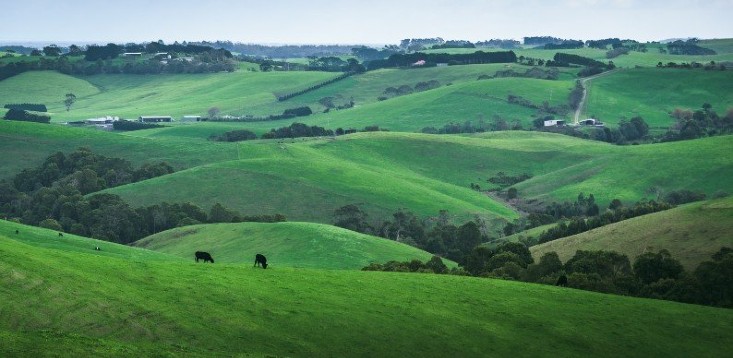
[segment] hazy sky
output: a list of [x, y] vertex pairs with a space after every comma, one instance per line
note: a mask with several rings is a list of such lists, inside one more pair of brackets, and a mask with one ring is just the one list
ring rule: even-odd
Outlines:
[[157, 0], [102, 0], [92, 1], [70, 0], [3, 0], [0, 27], [0, 42], [46, 41], [60, 43], [93, 41], [118, 43], [163, 40], [168, 43], [173, 41], [224, 40], [249, 43], [277, 43], [298, 44], [307, 43], [378, 44], [397, 43], [404, 38], [438, 37], [476, 41], [494, 38], [511, 38], [519, 40], [524, 36], [546, 35], [584, 40], [612, 37], [629, 38], [646, 41], [685, 37], [714, 38], [733, 37], [733, 0], [521, 0], [366, 0], [362, 1], [340, 0]]

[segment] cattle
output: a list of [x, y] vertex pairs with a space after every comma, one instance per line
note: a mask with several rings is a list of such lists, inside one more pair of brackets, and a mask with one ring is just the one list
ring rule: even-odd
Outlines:
[[99, 246], [95, 246], [95, 251], [101, 251], [101, 250]]
[[561, 286], [565, 287], [568, 285], [568, 281], [567, 276], [563, 274], [558, 279], [556, 283], [556, 286]]
[[16, 229], [15, 232], [15, 234], [19, 234], [19, 230]]
[[265, 256], [261, 254], [256, 254], [255, 258], [255, 262], [253, 267], [255, 267], [259, 265], [264, 269], [266, 269], [268, 265], [267, 262], [267, 260]]
[[59, 232], [58, 235], [59, 237], [63, 237], [64, 236], [63, 233]]
[[198, 251], [196, 252], [195, 253], [195, 261], [198, 262], [199, 260], [203, 260], [204, 263], [209, 262], [214, 263], [214, 261], [211, 255], [207, 252], [204, 252]]

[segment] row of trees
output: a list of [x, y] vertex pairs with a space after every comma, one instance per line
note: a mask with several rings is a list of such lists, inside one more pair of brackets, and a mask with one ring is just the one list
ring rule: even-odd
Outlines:
[[385, 88], [381, 96], [378, 97], [378, 100], [382, 101], [388, 99], [399, 96], [411, 94], [415, 92], [420, 92], [438, 88], [440, 87], [440, 82], [436, 80], [432, 80], [428, 81], [422, 81], [415, 84], [414, 87], [406, 84], [401, 85], [396, 87], [392, 86]]
[[5, 114], [3, 118], [6, 120], [24, 121], [28, 122], [45, 123], [50, 123], [51, 117], [48, 115], [34, 113], [24, 110], [20, 109], [10, 108]]
[[370, 70], [381, 68], [396, 67], [409, 67], [420, 61], [425, 61], [424, 66], [434, 66], [439, 63], [445, 63], [451, 65], [483, 64], [490, 63], [513, 63], [517, 61], [517, 55], [512, 51], [505, 51], [489, 52], [477, 51], [470, 54], [423, 53], [395, 54], [384, 60], [375, 60], [368, 63], [366, 67]]
[[23, 103], [20, 104], [6, 104], [5, 103], [4, 108], [9, 109], [13, 109], [29, 111], [40, 112], [47, 112], [47, 108], [45, 104]]
[[435, 256], [425, 263], [418, 260], [406, 262], [391, 261], [384, 264], [372, 263], [361, 270], [368, 271], [385, 271], [467, 275], [514, 280], [537, 283], [565, 285], [572, 288], [599, 292], [669, 300], [697, 304], [733, 308], [733, 249], [724, 247], [711, 256], [711, 260], [702, 262], [693, 272], [688, 273], [680, 263], [666, 250], [644, 253], [635, 258], [633, 265], [626, 255], [611, 251], [591, 251], [579, 250], [563, 264], [556, 252], [545, 253], [536, 263], [526, 247], [520, 243], [507, 242], [494, 249], [483, 246], [475, 247], [458, 269], [448, 269], [439, 257]]

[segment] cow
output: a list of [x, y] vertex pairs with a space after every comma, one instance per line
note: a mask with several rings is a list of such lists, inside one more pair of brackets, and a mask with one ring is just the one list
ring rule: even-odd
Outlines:
[[99, 246], [95, 246], [95, 251], [101, 251], [101, 250]]
[[263, 269], [266, 269], [268, 265], [267, 262], [267, 260], [265, 256], [261, 254], [256, 254], [255, 258], [255, 262], [253, 267], [255, 267], [259, 265], [261, 265]]
[[209, 262], [214, 263], [214, 261], [211, 255], [207, 252], [204, 252], [199, 251], [195, 252], [195, 261], [197, 262], [201, 259], [204, 263]]
[[59, 237], [63, 237], [64, 236], [63, 233], [59, 232], [58, 235]]
[[561, 286], [565, 287], [568, 285], [568, 281], [567, 276], [563, 274], [558, 279], [556, 283], [556, 286]]
[[15, 232], [15, 234], [19, 234], [19, 230], [16, 229]]

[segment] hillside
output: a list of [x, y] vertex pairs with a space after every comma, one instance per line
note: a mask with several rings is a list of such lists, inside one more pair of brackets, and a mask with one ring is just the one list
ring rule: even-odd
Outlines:
[[166, 231], [135, 242], [134, 246], [191, 259], [195, 251], [205, 251], [210, 253], [217, 263], [252, 264], [256, 253], [262, 253], [267, 257], [270, 268], [290, 267], [298, 268], [347, 269], [360, 269], [373, 262], [382, 263], [393, 260], [400, 261], [408, 261], [418, 259], [424, 262], [429, 260], [433, 255], [410, 246], [381, 238], [361, 234], [328, 225], [308, 223], [284, 222], [275, 224], [255, 223], [217, 224], [189, 226]]
[[0, 336], [5, 344], [0, 346], [0, 355], [11, 356], [18, 354], [40, 356], [63, 354], [105, 356], [134, 355], [138, 356], [169, 355], [204, 356], [444, 356], [446, 351], [459, 356], [513, 355], [520, 349], [525, 355], [602, 356], [650, 356], [654, 355], [723, 356], [733, 347], [733, 313], [729, 310], [601, 294], [516, 282], [451, 276], [332, 270], [298, 269], [274, 266], [265, 270], [251, 268], [249, 264], [198, 264], [191, 262], [137, 261], [35, 246], [8, 238], [5, 230], [0, 235], [0, 280], [4, 289], [0, 290]]
[[722, 247], [733, 247], [733, 198], [729, 198], [694, 203], [685, 205], [669, 210], [637, 217], [595, 229], [590, 231], [531, 247], [530, 250], [536, 259], [551, 251], [557, 252], [560, 258], [564, 262], [574, 255], [576, 250], [611, 250], [625, 254], [633, 261], [636, 256], [648, 251], [656, 252], [662, 249], [668, 250], [674, 258], [680, 261], [687, 270], [693, 270], [700, 262], [710, 260], [710, 256]]
[[626, 69], [591, 81], [588, 87], [588, 99], [581, 118], [593, 117], [601, 120], [605, 123], [615, 127], [622, 118], [629, 119], [636, 116], [641, 116], [653, 130], [664, 131], [676, 122], [670, 115], [676, 108], [696, 110], [701, 109], [704, 103], [709, 103], [719, 115], [724, 116], [727, 110], [733, 107], [733, 71], [715, 71], [647, 68], [645, 69]]
[[682, 189], [701, 191], [711, 195], [718, 191], [732, 192], [727, 179], [733, 172], [733, 163], [726, 151], [733, 137], [723, 136], [688, 141], [639, 146], [617, 146], [546, 133], [516, 131], [487, 133], [469, 136], [412, 134], [388, 132], [362, 133], [323, 140], [253, 141], [237, 143], [224, 143], [176, 137], [139, 137], [74, 128], [0, 121], [0, 150], [8, 154], [0, 158], [3, 176], [7, 178], [25, 168], [37, 166], [49, 155], [58, 150], [69, 152], [80, 146], [87, 146], [100, 154], [125, 158], [137, 165], [152, 161], [168, 161], [179, 171], [175, 174], [108, 190], [122, 195], [134, 205], [190, 201], [208, 209], [216, 201], [249, 215], [283, 213], [291, 220], [330, 223], [333, 211], [343, 205], [357, 203], [364, 205], [372, 219], [379, 222], [400, 208], [407, 208], [420, 215], [435, 215], [444, 208], [460, 220], [479, 214], [491, 218], [515, 218], [515, 213], [485, 195], [470, 189], [470, 183], [479, 183], [484, 190], [492, 187], [486, 180], [500, 172], [516, 175], [526, 173], [533, 175], [531, 179], [515, 185], [521, 198], [545, 201], [574, 200], [580, 192], [594, 195], [602, 207], [615, 197], [629, 203], [661, 193]]

